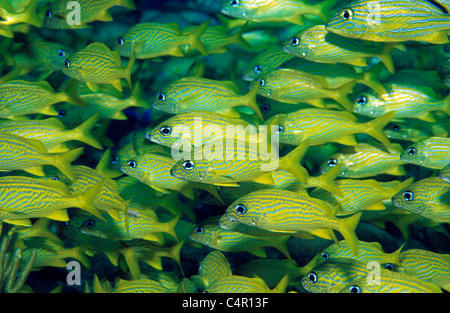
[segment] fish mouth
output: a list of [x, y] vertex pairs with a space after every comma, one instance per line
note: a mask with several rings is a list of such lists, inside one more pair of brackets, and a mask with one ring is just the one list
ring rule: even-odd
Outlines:
[[228, 220], [233, 223], [238, 221], [232, 218], [227, 214], [225, 215]]

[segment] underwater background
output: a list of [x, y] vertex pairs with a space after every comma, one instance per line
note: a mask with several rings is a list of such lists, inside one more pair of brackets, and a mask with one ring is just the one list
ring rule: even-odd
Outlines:
[[[84, 127], [84, 136], [69, 135], [64, 142], [46, 148], [48, 153], [57, 154], [84, 148], [71, 163], [76, 177], [73, 181], [51, 163], [43, 163], [43, 175], [11, 166], [15, 158], [4, 148], [1, 177], [27, 177], [66, 184], [58, 189], [69, 195], [85, 194], [99, 180], [110, 189], [94, 201], [95, 212], [67, 206], [68, 221], [53, 219], [50, 214], [28, 215], [33, 209], [29, 206], [17, 211], [15, 218], [2, 217], [1, 291], [45, 293], [52, 292], [111, 292], [124, 286], [123, 281], [151, 280], [159, 282], [171, 292], [201, 292], [207, 289], [211, 273], [199, 274], [199, 263], [213, 251], [220, 250], [226, 260], [220, 259], [217, 266], [230, 267], [231, 272], [223, 275], [260, 276], [268, 286], [261, 287], [261, 281], [253, 281], [260, 292], [268, 292], [276, 287], [284, 276], [289, 274], [290, 280], [280, 291], [311, 292], [302, 284], [317, 264], [311, 264], [335, 241], [317, 236], [297, 236], [287, 233], [273, 237], [255, 236], [244, 242], [237, 239], [233, 246], [220, 246], [220, 228], [217, 220], [238, 198], [256, 190], [276, 188], [302, 193], [327, 201], [324, 189], [330, 195], [329, 181], [321, 180], [317, 185], [303, 186], [291, 176], [280, 176], [279, 181], [266, 185], [256, 182], [240, 182], [241, 188], [210, 184], [224, 202], [218, 200], [213, 190], [192, 185], [188, 194], [157, 180], [146, 184], [122, 169], [141, 155], [154, 154], [170, 157], [170, 148], [152, 142], [144, 136], [176, 113], [164, 111], [153, 106], [162, 90], [175, 81], [187, 77], [202, 77], [217, 81], [233, 81], [239, 95], [247, 94], [256, 83], [261, 85], [258, 57], [272, 49], [278, 53], [261, 61], [274, 72], [281, 67], [296, 67], [295, 59], [302, 59], [300, 55], [280, 49], [307, 28], [327, 23], [321, 17], [307, 14], [302, 26], [286, 21], [251, 22], [220, 13], [222, 2], [213, 0], [159, 1], [149, 0], [103, 1], [116, 4], [107, 9], [113, 20], [87, 22], [88, 28], [62, 29], [45, 22], [51, 8], [61, 1], [13, 1], [19, 7], [36, 6], [37, 20], [28, 18], [11, 26], [1, 24], [0, 87], [19, 79], [22, 84], [45, 81], [57, 92], [70, 91], [72, 98], [52, 103], [53, 111], [44, 110], [8, 116], [1, 114], [2, 124], [12, 120], [25, 123], [53, 118], [60, 122], [47, 121], [46, 125], [66, 130]], [[362, 157], [366, 165], [377, 163], [374, 173], [359, 172], [355, 174], [337, 174], [331, 180], [371, 180], [366, 184], [386, 193], [369, 205], [358, 207], [358, 186], [348, 195], [358, 208], [350, 213], [337, 214], [338, 218], [363, 212], [354, 232], [360, 242], [372, 242], [384, 267], [403, 274], [398, 253], [414, 249], [440, 254], [445, 264], [438, 269], [428, 268], [444, 281], [438, 286], [446, 293], [450, 285], [450, 244], [448, 216], [450, 202], [448, 181], [437, 182], [437, 186], [423, 188], [428, 196], [438, 188], [440, 193], [425, 201], [436, 203], [444, 218], [422, 217], [393, 205], [391, 198], [403, 189], [397, 187], [403, 182], [411, 183], [438, 176], [440, 168], [423, 166], [401, 160], [400, 154], [419, 140], [432, 137], [447, 138], [450, 126], [448, 102], [445, 108], [414, 113], [424, 118], [403, 117], [386, 121], [383, 134], [396, 146], [391, 159], [380, 160], [374, 151]], [[449, 94], [446, 68], [450, 53], [450, 45], [404, 40], [403, 46], [376, 54], [378, 43], [370, 44], [364, 57], [357, 55], [358, 50], [349, 49], [352, 61], [362, 57], [368, 63], [357, 65], [337, 60], [320, 64], [340, 64], [357, 78], [345, 87], [324, 87], [312, 101], [273, 99], [270, 93], [254, 95], [265, 123], [280, 114], [287, 116], [300, 109], [320, 107], [333, 112], [349, 111], [345, 104], [356, 105], [370, 89], [387, 87], [394, 74], [406, 73], [399, 78], [403, 85], [415, 87], [438, 102]], [[109, 83], [89, 87], [75, 74], [62, 71], [69, 59], [71, 69], [76, 65], [74, 54], [99, 41], [109, 47], [100, 54], [107, 55], [116, 49], [120, 40], [132, 26], [146, 22], [159, 23], [192, 31], [210, 21], [206, 29], [221, 25], [222, 37], [212, 35], [211, 53], [205, 55], [186, 44], [179, 50], [186, 55], [163, 54], [150, 58], [136, 56], [131, 72], [131, 87], [122, 76], [121, 91]], [[354, 136], [354, 144], [332, 139], [309, 144], [301, 163], [311, 177], [319, 177], [335, 166], [338, 153], [346, 155], [356, 142], [379, 148], [381, 137], [362, 131]], [[112, 230], [123, 227], [124, 217], [122, 210], [128, 206], [131, 218], [145, 217], [135, 238]], [[318, 7], [327, 6], [326, 14], [329, 19], [352, 1], [308, 1]], [[72, 260], [80, 262], [81, 284], [69, 284], [67, 263]], [[28, 101], [23, 93], [15, 93], [5, 87], [0, 96], [0, 104], [6, 106], [12, 98], [19, 99], [17, 106]], [[86, 54], [82, 60], [95, 74], [119, 70], [96, 66], [95, 55]], [[264, 124], [247, 104], [236, 109], [247, 122]], [[336, 249], [335, 259], [351, 259], [343, 235], [335, 232], [343, 251]], [[361, 124], [360, 129], [377, 117], [355, 111], [350, 119]], [[122, 292], [161, 292], [158, 286], [137, 284]], [[211, 231], [216, 238], [210, 241], [192, 240], [200, 227], [202, 232]], [[281, 155], [286, 155], [300, 144], [281, 142]], [[325, 74], [309, 77], [315, 82], [304, 90], [323, 84]], [[121, 53], [119, 68], [125, 68], [132, 57]], [[0, 4], [2, 18], [8, 15], [8, 0], [2, 0]], [[240, 267], [251, 260], [267, 259], [268, 263]], [[34, 42], [46, 42], [47, 49], [32, 51]], [[31, 220], [30, 226], [14, 225], [12, 221], [22, 219]], [[450, 155], [450, 143], [443, 144], [444, 159]], [[418, 255], [414, 266], [420, 267], [427, 257]], [[162, 41], [146, 38], [145, 31], [142, 36], [158, 47]], [[387, 67], [390, 56], [395, 70], [393, 75]], [[360, 256], [369, 255], [363, 243], [360, 247]], [[0, 129], [8, 134], [14, 128], [12, 124]], [[87, 103], [86, 109], [76, 103], [80, 97]], [[193, 84], [192, 91], [199, 98], [203, 95]], [[319, 122], [314, 132], [327, 132]], [[41, 129], [39, 135], [60, 136]], [[90, 6], [94, 1], [80, 1], [83, 15], [83, 5]], [[281, 89], [294, 89], [280, 81]], [[106, 221], [93, 214], [100, 210]], [[78, 79], [78, 84], [74, 91], [70, 83]], [[1, 191], [1, 201], [11, 196]], [[230, 288], [241, 283], [230, 279]], [[412, 264], [407, 275], [415, 276]], [[360, 73], [371, 72], [370, 79]], [[159, 165], [147, 170], [157, 172]], [[410, 102], [426, 101], [418, 97]], [[229, 113], [220, 109], [212, 113]], [[202, 110], [193, 107], [186, 112]], [[12, 277], [6, 275], [14, 267]], [[17, 281], [20, 288], [11, 288]], [[342, 91], [335, 97], [334, 89]], [[24, 190], [23, 197], [31, 194]]]

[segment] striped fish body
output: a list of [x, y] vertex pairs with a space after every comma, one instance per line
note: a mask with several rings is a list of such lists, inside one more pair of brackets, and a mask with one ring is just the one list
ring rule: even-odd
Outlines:
[[432, 89], [427, 87], [415, 87], [399, 83], [392, 82], [383, 84], [386, 90], [385, 94], [377, 94], [371, 91], [363, 92], [355, 96], [353, 103], [353, 111], [359, 114], [372, 117], [377, 117], [387, 113], [395, 111], [395, 118], [417, 118], [429, 122], [435, 122], [435, 119], [430, 112], [439, 110], [443, 110], [449, 114], [450, 110], [450, 97], [440, 99]]
[[254, 81], [258, 79], [261, 75], [276, 69], [284, 63], [294, 58], [294, 56], [285, 52], [279, 48], [272, 48], [266, 50], [255, 57], [251, 60], [249, 64], [244, 71], [243, 79], [247, 81]]
[[114, 293], [170, 293], [170, 290], [160, 283], [156, 281], [148, 279], [144, 279], [132, 280], [128, 281], [120, 279], [115, 286]]
[[439, 175], [440, 178], [445, 181], [450, 182], [450, 164], [440, 170]]
[[330, 64], [341, 63], [357, 66], [367, 66], [367, 58], [374, 57], [378, 57], [384, 63], [391, 73], [394, 71], [393, 63], [390, 53], [396, 47], [392, 45], [386, 45], [378, 43], [365, 42], [351, 38], [347, 38], [331, 33], [327, 30], [325, 25], [316, 25], [303, 30], [292, 37], [289, 42], [283, 44], [282, 49], [286, 52], [293, 55], [310, 61]]
[[[248, 106], [254, 110], [262, 120], [261, 113], [255, 99], [257, 92], [258, 86], [254, 87], [250, 92], [244, 95], [240, 95], [237, 86], [233, 83], [229, 81], [219, 81], [205, 78], [193, 77], [184, 77], [166, 86], [162, 91], [157, 94], [156, 100], [153, 104], [153, 107], [164, 112], [172, 114], [179, 114], [188, 113], [194, 111], [201, 111], [214, 112], [226, 115], [230, 115], [233, 107], [240, 106]], [[234, 114], [233, 117], [239, 117], [239, 115]]]
[[236, 275], [232, 275], [221, 279], [216, 281], [207, 288], [204, 292], [211, 293], [283, 293], [286, 291], [287, 283], [287, 277], [283, 278], [278, 285], [274, 289], [270, 289], [264, 281], [260, 278], [256, 277], [252, 278], [241, 276]]
[[400, 159], [401, 147], [394, 144], [390, 150], [376, 144], [360, 143], [356, 144], [356, 145], [340, 151], [332, 156], [320, 166], [320, 171], [323, 173], [339, 164], [343, 165], [339, 177], [355, 178], [362, 178], [371, 177], [382, 174], [388, 174], [398, 176], [406, 175], [403, 166], [406, 162]]
[[431, 137], [435, 136], [440, 137], [446, 137], [450, 131], [445, 127], [445, 122], [428, 123], [419, 119], [410, 118], [412, 119], [407, 119], [403, 122], [392, 122], [387, 125], [385, 129], [385, 133], [388, 138], [392, 139], [405, 140], [415, 142]]
[[231, 118], [211, 112], [195, 111], [189, 113], [179, 114], [168, 119], [161, 123], [157, 126], [146, 130], [145, 138], [155, 143], [171, 148], [187, 145], [197, 147], [212, 144], [218, 140], [223, 141], [226, 137], [228, 132], [235, 131], [237, 136], [244, 136], [247, 134], [252, 134], [249, 140], [258, 140], [256, 126], [249, 123], [242, 119]]
[[448, 291], [450, 288], [450, 254], [441, 254], [430, 251], [419, 249], [411, 249], [401, 253], [400, 255], [401, 267], [399, 271], [437, 285], [443, 289]]
[[357, 123], [357, 117], [349, 112], [328, 110], [319, 108], [309, 108], [298, 110], [294, 112], [285, 114], [280, 118], [279, 123], [281, 127], [279, 137], [280, 143], [291, 144], [299, 144], [305, 140], [310, 139], [310, 145], [319, 145], [331, 142], [339, 143], [345, 145], [356, 145], [356, 141], [354, 135], [360, 133], [366, 133], [387, 145], [390, 145], [389, 141], [385, 136], [382, 129], [391, 120], [394, 113], [390, 113], [378, 119], [370, 121], [366, 123]]
[[442, 290], [436, 285], [406, 274], [390, 271], [381, 268], [381, 272], [376, 283], [367, 279], [367, 277], [357, 278], [345, 285], [339, 292], [342, 293], [442, 293]]
[[267, 257], [265, 250], [266, 247], [271, 247], [276, 248], [282, 252], [286, 257], [290, 258], [286, 243], [290, 237], [289, 235], [281, 237], [280, 236], [272, 237], [257, 237], [238, 232], [228, 230], [220, 227], [218, 223], [219, 217], [213, 217], [206, 220], [192, 230], [189, 236], [191, 240], [195, 241], [214, 249], [231, 252], [248, 252], [260, 257]]
[[221, 13], [236, 18], [259, 22], [280, 22], [287, 21], [295, 24], [304, 25], [303, 15], [308, 14], [316, 15], [325, 21], [328, 19], [327, 12], [331, 6], [335, 3], [334, 1], [312, 5], [307, 4], [301, 1], [293, 0], [283, 0], [279, 1], [273, 0], [242, 0], [238, 1], [226, 1], [221, 8]]
[[332, 259], [315, 267], [307, 274], [302, 278], [301, 283], [306, 290], [313, 293], [335, 293], [340, 291], [346, 284], [355, 279], [361, 277], [365, 279], [372, 269], [368, 268], [367, 264], [353, 259], [343, 258], [339, 258], [337, 259]]
[[67, 187], [62, 182], [49, 181], [32, 178], [17, 176], [8, 176], [0, 178], [1, 204], [0, 219], [6, 222], [16, 224], [25, 219], [31, 218], [48, 217], [46, 218], [62, 221], [68, 221], [69, 219], [65, 209], [72, 207], [78, 207], [98, 215], [98, 211], [92, 206], [92, 200], [97, 194], [100, 186], [98, 185], [81, 195], [72, 195]]
[[61, 0], [57, 1], [53, 1], [50, 5], [46, 13], [44, 20], [44, 26], [53, 29], [62, 29], [83, 28], [90, 27], [86, 24], [96, 21], [110, 22], [114, 19], [107, 10], [114, 6], [122, 6], [134, 10], [136, 9], [132, 0], [99, 0], [95, 1], [83, 0], [77, 1], [81, 10], [80, 19], [80, 25], [70, 25], [68, 22], [68, 15], [74, 8], [70, 10], [67, 8], [71, 8], [69, 4], [71, 0]]
[[422, 179], [403, 189], [393, 196], [392, 202], [395, 206], [421, 216], [427, 218], [437, 221], [446, 222], [450, 222], [450, 183], [438, 177], [431, 177]]
[[298, 232], [308, 232], [319, 237], [327, 239], [336, 239], [332, 230], [337, 230], [342, 234], [352, 248], [353, 254], [358, 255], [358, 245], [356, 236], [354, 232], [359, 220], [361, 214], [359, 213], [344, 219], [336, 218], [327, 203], [321, 200], [294, 192], [282, 190], [268, 189], [264, 190], [252, 192], [247, 195], [242, 197], [230, 205], [225, 212], [225, 216], [230, 220], [271, 231], [289, 234], [294, 234]]
[[197, 288], [203, 290], [207, 288], [216, 281], [221, 279], [232, 275], [232, 271], [229, 263], [226, 257], [218, 250], [213, 250], [199, 263], [198, 270], [198, 274], [194, 275], [190, 278]]
[[429, 138], [421, 140], [408, 147], [401, 153], [400, 158], [404, 161], [413, 164], [433, 169], [441, 169], [450, 163], [450, 138], [446, 137], [429, 137]]
[[386, 42], [423, 41], [435, 44], [444, 44], [449, 42], [446, 33], [450, 26], [450, 18], [447, 13], [442, 11], [430, 2], [422, 0], [384, 0], [378, 1], [361, 0], [352, 2], [334, 15], [328, 22], [327, 27], [329, 31], [345, 37], [356, 38], [372, 41]]
[[342, 216], [368, 210], [381, 210], [386, 209], [386, 205], [390, 203], [391, 198], [400, 190], [406, 187], [412, 183], [412, 178], [404, 182], [396, 182], [396, 187], [391, 187], [383, 186], [375, 180], [360, 180], [344, 179], [335, 181], [342, 193], [342, 196], [335, 195], [321, 188], [314, 189], [310, 194], [312, 197], [320, 199], [334, 205], [340, 204], [336, 216]]

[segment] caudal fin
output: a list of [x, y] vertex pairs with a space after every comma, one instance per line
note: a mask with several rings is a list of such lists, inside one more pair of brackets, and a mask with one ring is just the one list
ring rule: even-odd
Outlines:
[[279, 164], [279, 168], [289, 171], [293, 175], [302, 183], [306, 185], [308, 183], [308, 179], [309, 175], [307, 171], [300, 163], [307, 150], [309, 146], [309, 139], [303, 142], [287, 155], [280, 159]]
[[97, 122], [99, 113], [97, 113], [84, 122], [77, 127], [71, 130], [74, 134], [73, 138], [89, 145], [97, 149], [98, 149], [102, 150], [103, 148], [101, 144], [92, 134], [92, 130]]
[[353, 215], [347, 218], [342, 219], [339, 231], [347, 242], [352, 252], [355, 256], [357, 256], [359, 252], [359, 242], [355, 232], [355, 230], [359, 222], [362, 212]]
[[365, 72], [362, 74], [362, 78], [359, 82], [363, 84], [377, 92], [379, 94], [385, 94], [386, 90], [382, 83], [379, 81], [378, 76], [383, 67], [383, 64], [379, 63], [371, 68], [369, 71]]
[[83, 192], [77, 195], [77, 202], [76, 207], [78, 207], [90, 213], [104, 221], [105, 221], [105, 219], [99, 211], [94, 205], [94, 201], [103, 186], [103, 181], [100, 180], [91, 187], [86, 190]]
[[71, 180], [73, 181], [77, 178], [71, 164], [73, 162], [83, 153], [84, 149], [85, 148], [81, 147], [76, 149], [63, 153], [54, 155], [53, 154], [53, 159], [54, 163], [52, 164], [56, 167]]
[[382, 116], [370, 121], [366, 123], [366, 133], [376, 139], [382, 143], [387, 147], [391, 147], [391, 143], [388, 138], [387, 138], [383, 129], [392, 119], [394, 116], [396, 112], [392, 111]]
[[124, 77], [126, 80], [130, 89], [132, 89], [131, 77], [132, 71], [135, 61], [135, 52], [133, 51], [131, 55], [127, 65], [124, 71]]
[[63, 99], [66, 101], [83, 107], [87, 107], [87, 103], [78, 95], [78, 81], [74, 79], [72, 79], [67, 86], [63, 92], [62, 92], [66, 99]]
[[257, 115], [263, 122], [264, 120], [264, 118], [257, 102], [256, 99], [258, 92], [259, 87], [260, 85], [258, 80], [253, 86], [249, 92], [245, 95], [246, 99], [246, 102], [247, 106], [251, 108]]
[[189, 34], [189, 42], [191, 46], [195, 48], [199, 51], [204, 55], [210, 55], [201, 41], [201, 37], [209, 25], [210, 20], [207, 20]]

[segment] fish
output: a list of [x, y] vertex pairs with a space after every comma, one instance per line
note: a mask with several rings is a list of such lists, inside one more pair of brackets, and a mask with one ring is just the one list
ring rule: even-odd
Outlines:
[[198, 184], [186, 181], [170, 175], [170, 172], [176, 162], [173, 157], [155, 154], [145, 154], [143, 155], [138, 155], [128, 160], [121, 165], [122, 172], [137, 179], [141, 182], [148, 185], [154, 189], [163, 193], [169, 193], [168, 190], [174, 190], [179, 192], [190, 199], [194, 199], [194, 192], [193, 188], [202, 189], [207, 191], [217, 198], [221, 200], [217, 193], [216, 187], [211, 185], [202, 184]]
[[[447, 13], [442, 11], [431, 2], [420, 0], [413, 1], [405, 0], [385, 0], [377, 1], [360, 0], [352, 2], [333, 15], [329, 20], [327, 24], [326, 29], [331, 32], [344, 37], [380, 42], [389, 42], [422, 41], [432, 44], [444, 44], [448, 43], [447, 32], [450, 27], [450, 18]], [[395, 14], [390, 14], [390, 12], [395, 12]]]
[[287, 276], [282, 279], [277, 286], [270, 290], [265, 281], [258, 277], [252, 277], [252, 278], [236, 275], [231, 275], [216, 281], [203, 291], [207, 293], [285, 293], [287, 286], [288, 278]]
[[366, 143], [362, 142], [344, 149], [341, 149], [336, 153], [330, 156], [329, 159], [323, 162], [320, 167], [320, 171], [323, 173], [339, 164], [342, 165], [339, 177], [356, 178], [364, 178], [376, 176], [382, 174], [387, 174], [397, 176], [402, 176], [406, 175], [404, 166], [408, 162], [401, 160], [400, 156], [403, 149], [399, 144], [392, 144], [389, 149], [374, 143]]
[[[14, 2], [7, 5], [3, 3], [0, 7], [0, 16], [2, 20], [0, 22], [0, 27], [9, 27], [17, 24], [24, 23], [32, 25], [39, 28], [43, 26], [43, 21], [42, 17], [37, 14], [37, 8], [38, 0], [30, 0], [24, 7], [20, 7], [18, 3]], [[7, 32], [8, 36], [7, 37], [13, 38], [13, 35], [10, 35]]]
[[151, 59], [166, 56], [183, 57], [185, 56], [180, 47], [188, 45], [198, 50], [204, 55], [209, 54], [206, 48], [201, 41], [202, 34], [207, 30], [210, 21], [207, 20], [191, 31], [183, 33], [177, 23], [139, 23], [132, 26], [117, 39], [114, 50], [124, 57], [131, 57], [134, 52], [136, 59]]
[[126, 67], [122, 67], [122, 62], [119, 54], [115, 51], [111, 51], [104, 43], [98, 42], [94, 42], [71, 55], [70, 58], [65, 59], [62, 71], [65, 75], [85, 83], [92, 91], [97, 92], [99, 88], [98, 84], [110, 84], [117, 90], [122, 91], [121, 79], [125, 79], [127, 82], [129, 87], [131, 88], [131, 74], [134, 63], [134, 54], [132, 54]]
[[75, 180], [75, 174], [71, 164], [73, 162], [83, 153], [85, 147], [82, 147], [62, 153], [54, 154], [49, 154], [45, 146], [41, 141], [34, 139], [29, 139], [6, 133], [0, 133], [0, 150], [1, 154], [0, 163], [0, 171], [22, 170], [34, 175], [41, 176], [45, 176], [43, 169], [43, 165], [50, 165], [59, 169], [71, 180]]
[[29, 218], [38, 218], [45, 217], [49, 219], [60, 221], [68, 221], [69, 217], [66, 211], [67, 208], [76, 207], [84, 210], [96, 216], [101, 216], [99, 212], [94, 206], [92, 202], [97, 195], [101, 187], [101, 183], [98, 183], [83, 193], [75, 195], [71, 193], [64, 183], [57, 181], [49, 181], [40, 179], [18, 176], [6, 176], [0, 178], [0, 190], [2, 197], [0, 215], [0, 219], [4, 222], [16, 225], [31, 226]]
[[[43, 24], [46, 28], [55, 29], [70, 29], [91, 28], [88, 24], [95, 21], [108, 22], [114, 21], [111, 15], [108, 11], [108, 9], [114, 6], [121, 6], [133, 10], [137, 10], [133, 0], [101, 0], [93, 2], [88, 0], [81, 0], [77, 1], [78, 5], [76, 6], [71, 6], [71, 0], [55, 0], [57, 1], [52, 1], [45, 12]], [[77, 6], [81, 10], [81, 14], [79, 14], [79, 24], [75, 19], [74, 21], [73, 13], [78, 12]]]
[[443, 180], [449, 182], [450, 182], [450, 164], [446, 166], [439, 171], [439, 177]]
[[428, 177], [417, 181], [400, 191], [392, 197], [392, 203], [397, 207], [422, 217], [432, 219], [432, 220], [446, 223], [450, 221], [450, 183], [438, 177]]
[[231, 252], [247, 252], [259, 257], [268, 258], [265, 249], [267, 247], [272, 247], [277, 249], [290, 259], [291, 257], [287, 249], [287, 242], [290, 238], [290, 235], [271, 237], [257, 237], [238, 232], [228, 230], [221, 227], [218, 223], [220, 216], [214, 216], [207, 219], [193, 229], [189, 235], [192, 240], [200, 243], [214, 249]]
[[352, 110], [352, 102], [348, 99], [347, 95], [353, 91], [354, 84], [350, 83], [342, 86], [336, 89], [330, 89], [326, 81], [323, 77], [310, 74], [299, 70], [282, 68], [271, 71], [261, 76], [259, 80], [259, 85], [258, 94], [280, 102], [297, 104], [302, 103], [306, 103], [319, 108], [325, 108], [325, 104], [323, 99], [332, 99], [338, 103], [347, 110]]
[[402, 266], [398, 271], [406, 274], [434, 284], [447, 291], [450, 289], [450, 279], [449, 275], [450, 263], [450, 255], [437, 253], [431, 251], [420, 249], [410, 249], [400, 253], [399, 255]]
[[381, 269], [381, 272], [376, 282], [368, 281], [367, 278], [356, 278], [343, 287], [339, 292], [342, 293], [409, 293], [407, 294], [416, 293], [442, 293], [442, 289], [436, 285], [406, 274]]
[[361, 115], [373, 117], [378, 117], [390, 112], [396, 112], [394, 118], [414, 118], [429, 122], [437, 122], [431, 112], [441, 110], [450, 115], [450, 97], [440, 98], [433, 89], [425, 86], [421, 87], [416, 87], [407, 84], [392, 82], [383, 84], [387, 93], [379, 94], [369, 91], [365, 91], [355, 94], [353, 101], [353, 112]]
[[[149, 279], [142, 278], [135, 280], [127, 280], [119, 279], [117, 283], [115, 284], [113, 293], [170, 293], [170, 290], [168, 289], [162, 284], [156, 281]], [[94, 292], [101, 292], [100, 287], [98, 290], [96, 287]]]
[[336, 240], [333, 230], [339, 231], [348, 243], [353, 253], [358, 256], [358, 240], [354, 231], [358, 224], [361, 214], [362, 213], [358, 213], [346, 218], [339, 218], [335, 217], [336, 208], [332, 208], [324, 201], [294, 192], [282, 190], [269, 189], [252, 192], [246, 195], [237, 200], [228, 206], [222, 218], [271, 231], [289, 234], [294, 234], [300, 231], [305, 231], [322, 238]]
[[232, 117], [240, 117], [233, 107], [240, 106], [248, 106], [256, 113], [261, 120], [263, 120], [262, 114], [256, 101], [256, 97], [259, 85], [256, 84], [246, 95], [240, 95], [238, 88], [233, 82], [227, 81], [220, 81], [206, 78], [194, 77], [184, 77], [165, 86], [161, 91], [157, 93], [155, 101], [153, 103], [153, 107], [164, 112], [172, 114], [178, 114], [187, 113], [193, 111], [203, 111], [214, 112]]
[[315, 15], [324, 21], [328, 20], [329, 16], [329, 11], [337, 1], [327, 1], [315, 4], [308, 4], [301, 1], [293, 0], [283, 0], [279, 1], [271, 0], [231, 0], [223, 2], [220, 12], [226, 15], [239, 19], [244, 19], [248, 21], [263, 22], [287, 22], [299, 25], [305, 25], [304, 16], [306, 14], [310, 14]]
[[[282, 115], [278, 122], [279, 130], [278, 129], [280, 143], [285, 144], [295, 145], [309, 139], [310, 145], [319, 145], [332, 142], [352, 146], [357, 144], [354, 134], [364, 133], [373, 137], [388, 147], [392, 144], [384, 134], [383, 129], [392, 119], [395, 113], [391, 112], [386, 114], [379, 118], [363, 123], [357, 123], [357, 117], [349, 112], [331, 110], [319, 108], [306, 108]], [[272, 122], [267, 119], [267, 123]]]
[[190, 278], [197, 288], [203, 290], [207, 288], [216, 281], [229, 276], [233, 275], [230, 264], [226, 258], [221, 251], [217, 250], [213, 250], [204, 257], [202, 261], [198, 265], [198, 272], [196, 275], [192, 275]]
[[334, 205], [340, 204], [336, 216], [343, 216], [356, 213], [361, 211], [374, 210], [385, 210], [387, 205], [388, 207], [391, 202], [391, 198], [399, 191], [412, 184], [414, 179], [412, 177], [402, 182], [398, 182], [394, 187], [387, 187], [382, 185], [377, 181], [373, 179], [364, 180], [360, 179], [345, 179], [337, 180], [336, 183], [343, 196], [339, 196], [321, 188], [314, 189], [309, 193], [312, 197], [320, 199]]
[[423, 139], [405, 148], [405, 150], [401, 153], [400, 157], [403, 161], [428, 168], [435, 169], [440, 169], [444, 168], [448, 164], [450, 164], [450, 138], [446, 137], [428, 137], [430, 138]]
[[23, 115], [39, 113], [49, 115], [58, 115], [58, 113], [51, 105], [62, 102], [68, 102], [82, 106], [86, 106], [86, 104], [77, 94], [77, 82], [70, 83], [64, 91], [56, 92], [47, 81], [33, 82], [22, 80], [12, 80], [0, 85], [0, 117], [11, 119]]
[[11, 134], [25, 138], [33, 139], [41, 141], [49, 153], [59, 153], [66, 152], [70, 150], [67, 146], [67, 141], [79, 141], [87, 144], [97, 149], [103, 149], [102, 144], [91, 133], [92, 130], [97, 122], [98, 115], [95, 115], [76, 127], [71, 129], [66, 129], [66, 126], [62, 122], [55, 118], [49, 118], [42, 120], [34, 120], [18, 121], [8, 120], [0, 121], [0, 132]]
[[393, 49], [396, 48], [402, 50], [406, 49], [400, 45], [374, 43], [340, 36], [328, 31], [326, 25], [314, 25], [303, 30], [297, 34], [290, 38], [288, 42], [283, 43], [282, 48], [285, 52], [304, 59], [315, 62], [335, 64], [340, 63], [363, 67], [368, 66], [367, 59], [373, 57], [379, 58], [390, 72], [394, 73], [395, 69], [391, 55]]
[[296, 56], [291, 55], [277, 47], [268, 49], [260, 53], [256, 57], [252, 58], [250, 62], [243, 71], [242, 79], [246, 81], [253, 81], [257, 80], [260, 76], [266, 73], [276, 69], [283, 64], [292, 59]]
[[404, 119], [401, 121], [392, 122], [387, 125], [384, 130], [386, 135], [390, 139], [405, 140], [415, 142], [431, 137], [446, 137], [449, 133], [448, 129], [445, 126], [444, 122], [438, 121], [435, 123], [431, 123], [420, 120], [420, 119], [411, 118], [409, 119]]

